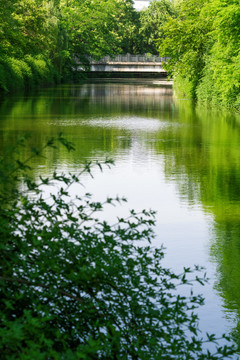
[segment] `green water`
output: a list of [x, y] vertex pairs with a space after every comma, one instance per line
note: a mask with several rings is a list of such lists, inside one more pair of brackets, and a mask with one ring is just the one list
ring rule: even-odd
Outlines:
[[42, 146], [48, 138], [61, 132], [76, 145], [76, 151], [69, 153], [64, 149], [52, 150], [47, 153], [45, 158], [38, 158], [33, 163], [35, 175], [40, 173], [49, 174], [52, 170], [77, 172], [85, 160], [101, 160], [108, 156], [115, 160], [116, 166], [112, 169], [96, 174], [94, 180], [87, 178], [83, 180], [88, 189], [99, 199], [104, 199], [106, 195], [126, 195], [129, 201], [128, 205], [105, 214], [109, 218], [117, 214], [126, 212], [126, 208], [151, 208], [158, 211], [156, 233], [156, 238], [153, 245], [158, 246], [163, 243], [166, 248], [165, 264], [177, 271], [183, 266], [198, 264], [205, 266], [210, 279], [208, 286], [194, 288], [205, 296], [206, 304], [199, 312], [201, 328], [206, 331], [218, 333], [235, 331], [240, 339], [240, 186], [240, 117], [229, 112], [208, 110], [206, 107], [196, 106], [186, 99], [173, 98], [171, 85], [154, 80], [101, 80], [83, 84], [63, 86], [42, 90], [30, 95], [9, 97], [0, 102], [0, 152], [2, 153], [24, 133], [29, 133], [31, 137], [26, 147], [22, 149], [21, 158], [27, 157], [31, 146]]

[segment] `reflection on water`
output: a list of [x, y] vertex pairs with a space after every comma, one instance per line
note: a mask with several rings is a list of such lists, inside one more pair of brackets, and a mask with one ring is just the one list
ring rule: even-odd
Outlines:
[[42, 146], [48, 138], [62, 131], [68, 139], [76, 143], [76, 151], [71, 153], [61, 149], [49, 152], [45, 158], [37, 159], [32, 163], [36, 173], [40, 170], [48, 174], [54, 168], [65, 170], [78, 171], [81, 163], [86, 159], [96, 159], [101, 160], [108, 156], [115, 158], [117, 166], [113, 169], [97, 176], [95, 180], [88, 182], [89, 191], [94, 192], [97, 197], [104, 198], [106, 194], [111, 195], [118, 194], [128, 196], [129, 206], [140, 209], [149, 207], [158, 210], [157, 236], [154, 246], [164, 243], [167, 248], [166, 264], [177, 269], [184, 265], [202, 264], [206, 266], [211, 280], [209, 285], [198, 290], [206, 296], [206, 305], [200, 312], [202, 329], [212, 332], [221, 333], [231, 328], [240, 329], [238, 320], [240, 316], [240, 148], [240, 118], [231, 113], [222, 111], [211, 111], [185, 100], [173, 100], [171, 84], [142, 79], [134, 80], [105, 80], [101, 80], [78, 85], [61, 86], [42, 90], [30, 96], [11, 97], [2, 101], [0, 108], [0, 153], [4, 152], [7, 146], [14, 143], [19, 135], [28, 132], [32, 135], [27, 147], [21, 153], [22, 158], [27, 156], [31, 146]]
[[86, 125], [95, 127], [108, 128], [116, 128], [124, 130], [124, 129], [130, 131], [134, 132], [139, 131], [150, 132], [154, 132], [166, 126], [170, 126], [169, 122], [160, 121], [157, 119], [149, 119], [146, 123], [146, 118], [136, 117], [131, 116], [133, 117], [127, 116], [129, 117], [120, 117], [112, 118], [107, 120], [105, 119], [101, 119], [87, 120], [82, 122], [83, 126], [84, 124]]

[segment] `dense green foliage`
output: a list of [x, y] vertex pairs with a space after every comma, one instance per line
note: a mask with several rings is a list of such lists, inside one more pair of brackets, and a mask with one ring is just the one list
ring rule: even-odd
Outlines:
[[160, 50], [163, 55], [171, 57], [171, 60], [167, 66], [170, 74], [174, 76], [176, 87], [178, 92], [188, 97], [196, 98], [202, 101], [239, 107], [240, 80], [239, 63], [239, 54], [240, 44], [239, 40], [240, 30], [239, 21], [240, 7], [239, 1], [231, 0], [224, 1], [216, 0], [180, 0], [175, 5], [178, 16], [169, 20], [164, 28], [164, 33], [165, 37], [160, 42]]
[[[158, 46], [159, 39], [163, 38], [164, 34], [163, 31], [163, 27], [168, 19], [175, 16], [175, 10], [172, 2], [168, 0], [153, 0], [147, 8], [140, 11], [139, 36], [142, 40], [140, 53], [144, 53], [158, 54], [159, 51]], [[161, 54], [161, 48], [160, 50], [160, 56]]]
[[[1, 200], [0, 205], [1, 261], [0, 287], [1, 297], [0, 313], [1, 312], [0, 340], [1, 358], [10, 359], [175, 359], [230, 359], [235, 350], [230, 346], [219, 346], [211, 353], [206, 350], [207, 343], [215, 342], [214, 335], [207, 335], [204, 341], [199, 334], [198, 319], [193, 310], [204, 302], [202, 297], [194, 295], [190, 288], [188, 297], [179, 294], [179, 287], [197, 281], [202, 283], [206, 281], [205, 277], [191, 276], [192, 272], [189, 268], [184, 268], [183, 273], [178, 275], [161, 266], [164, 250], [151, 248], [149, 244], [153, 236], [154, 212], [148, 211], [137, 214], [132, 210], [127, 218], [118, 218], [113, 224], [101, 219], [99, 212], [106, 207], [125, 200], [108, 198], [104, 204], [93, 200], [90, 194], [84, 192], [80, 180], [84, 173], [91, 173], [91, 164], [87, 163], [79, 173], [66, 175], [54, 173], [52, 178], [40, 178], [37, 183], [27, 175], [29, 158], [24, 161], [20, 160], [16, 150], [15, 159], [11, 164], [7, 155], [1, 161]], [[55, 147], [52, 139], [40, 150], [32, 148], [33, 156], [40, 156], [45, 147]], [[58, 140], [69, 150], [74, 147], [60, 135]], [[75, 199], [71, 193], [71, 186], [79, 187]], [[96, 163], [100, 170], [103, 165]], [[22, 139], [19, 145], [24, 146]], [[106, 160], [106, 165], [112, 164]], [[23, 183], [19, 184], [19, 177]]]
[[79, 61], [87, 67], [89, 57], [98, 59], [106, 55], [127, 54], [158, 54], [157, 40], [163, 37], [163, 26], [169, 17], [175, 16], [175, 10], [170, 0], [153, 1], [149, 7], [139, 12], [134, 9], [132, 0], [29, 0], [0, 0], [1, 11], [0, 18], [0, 90], [9, 91], [66, 80], [75, 80], [83, 75], [76, 71], [76, 65]]
[[53, 65], [52, 59], [55, 51], [57, 34], [58, 22], [54, 7], [51, 2], [41, 1], [2, 1], [0, 3], [2, 11], [0, 19], [0, 89], [9, 90], [20, 88], [27, 86], [42, 84], [56, 80], [57, 75]]
[[17, 0], [11, 1], [0, 0], [1, 11], [0, 20], [0, 89], [7, 91], [39, 84], [49, 83], [72, 76], [72, 67], [75, 62], [76, 58], [85, 59], [89, 55], [98, 58], [107, 54], [111, 55], [124, 52], [132, 52], [134, 46], [133, 42], [139, 17], [133, 6], [132, 0], [58, 0]]
[[218, 0], [181, 0], [173, 2], [168, 0], [152, 1], [149, 7], [138, 12], [134, 9], [132, 0], [24, 0], [6, 1], [0, 0], [1, 9], [0, 20], [0, 89], [5, 91], [63, 80], [75, 79], [81, 75], [73, 71], [76, 59], [88, 65], [88, 57], [100, 58], [104, 56], [125, 53], [141, 54], [145, 53], [156, 54], [172, 58], [166, 66], [170, 76], [174, 77], [177, 92], [185, 96], [216, 104], [221, 104], [239, 107], [240, 101], [239, 50], [240, 46], [239, 33], [239, 1], [233, 0], [222, 1]]

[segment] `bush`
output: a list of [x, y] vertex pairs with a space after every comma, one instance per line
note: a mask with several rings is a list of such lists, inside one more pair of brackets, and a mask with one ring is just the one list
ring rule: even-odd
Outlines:
[[41, 85], [48, 84], [59, 81], [59, 78], [54, 67], [49, 60], [45, 59], [41, 56], [35, 56], [27, 55], [22, 59], [18, 59], [11, 57], [3, 56], [5, 57], [0, 58], [0, 88], [4, 91], [13, 91], [19, 89], [30, 88], [37, 85]]
[[0, 73], [0, 83], [2, 90], [8, 91], [13, 89], [17, 89], [23, 87], [24, 85], [24, 75], [22, 69], [22, 62], [18, 60], [11, 57], [3, 56], [5, 57], [0, 58], [0, 64], [1, 68]]
[[1, 62], [1, 58], [0, 61], [0, 90], [7, 91], [7, 87], [6, 76], [5, 68], [3, 64]]
[[[206, 64], [203, 71], [203, 75], [198, 85], [197, 90], [197, 96], [198, 100], [216, 105], [223, 105], [233, 107], [239, 107], [239, 103], [238, 101], [240, 84], [239, 67], [239, 61], [238, 57], [230, 59], [228, 58], [226, 59], [223, 55], [218, 53], [216, 54], [212, 53], [207, 59]], [[218, 47], [214, 46], [213, 50]]]
[[49, 84], [54, 82], [55, 71], [53, 65], [50, 63], [51, 62], [40, 55], [34, 56], [30, 55], [26, 55], [24, 59], [29, 66], [30, 66], [33, 73], [33, 78], [35, 86], [36, 85]]
[[193, 93], [194, 95], [194, 87], [192, 82], [188, 77], [184, 77], [179, 74], [178, 74], [174, 76], [174, 80], [173, 89], [176, 96], [179, 97], [183, 98], [192, 99], [194, 98]]
[[218, 104], [220, 101], [220, 97], [216, 95], [216, 91], [214, 87], [214, 81], [212, 77], [212, 72], [210, 69], [206, 68], [204, 72], [203, 78], [201, 80], [198, 86], [197, 91], [197, 99], [201, 102], [211, 104]]
[[[51, 179], [40, 177], [38, 184], [27, 175], [28, 161], [23, 162], [16, 158], [15, 164], [10, 166], [1, 161], [1, 173], [2, 186], [7, 184], [1, 194], [0, 210], [1, 260], [0, 290], [1, 300], [0, 311], [1, 315], [0, 342], [1, 357], [5, 359], [185, 359], [230, 359], [235, 350], [233, 346], [217, 346], [214, 355], [204, 350], [205, 342], [199, 335], [198, 319], [193, 310], [203, 303], [203, 298], [199, 295], [195, 296], [190, 290], [189, 296], [178, 295], [178, 286], [193, 283], [190, 279], [192, 272], [189, 268], [184, 268], [182, 274], [176, 274], [160, 265], [164, 255], [163, 248], [154, 249], [149, 245], [154, 235], [153, 228], [155, 221], [153, 211], [147, 211], [137, 214], [132, 210], [127, 218], [118, 218], [115, 224], [99, 220], [97, 214], [106, 207], [126, 200], [117, 198], [113, 199], [108, 198], [105, 203], [94, 202], [88, 193], [76, 196], [74, 200], [69, 196], [70, 186], [79, 186], [82, 194], [80, 179], [84, 172], [91, 174], [91, 163], [86, 163], [79, 175], [72, 174], [66, 175], [54, 173]], [[58, 190], [46, 199], [43, 189], [54, 185]], [[60, 136], [58, 140], [71, 151], [72, 145]], [[16, 184], [22, 170], [25, 188]], [[206, 342], [215, 342], [215, 336], [206, 335]], [[204, 284], [207, 279], [196, 276], [194, 280]], [[33, 155], [40, 155], [43, 149], [33, 149]], [[46, 146], [55, 146], [51, 139]], [[111, 161], [107, 160], [104, 165], [111, 166]], [[102, 169], [102, 164], [97, 163], [98, 168]], [[11, 179], [12, 189], [8, 188]], [[7, 190], [11, 191], [12, 198]]]

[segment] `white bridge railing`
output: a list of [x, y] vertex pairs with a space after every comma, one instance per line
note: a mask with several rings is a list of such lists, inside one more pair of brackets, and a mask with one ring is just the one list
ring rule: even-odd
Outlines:
[[95, 60], [89, 59], [92, 64], [100, 63], [104, 64], [105, 63], [111, 62], [115, 63], [126, 62], [137, 62], [135, 63], [151, 62], [160, 63], [165, 62], [170, 58], [164, 57], [160, 57], [156, 55], [135, 55], [127, 54], [125, 55], [117, 55], [113, 57], [107, 56], [104, 57], [99, 60]]

